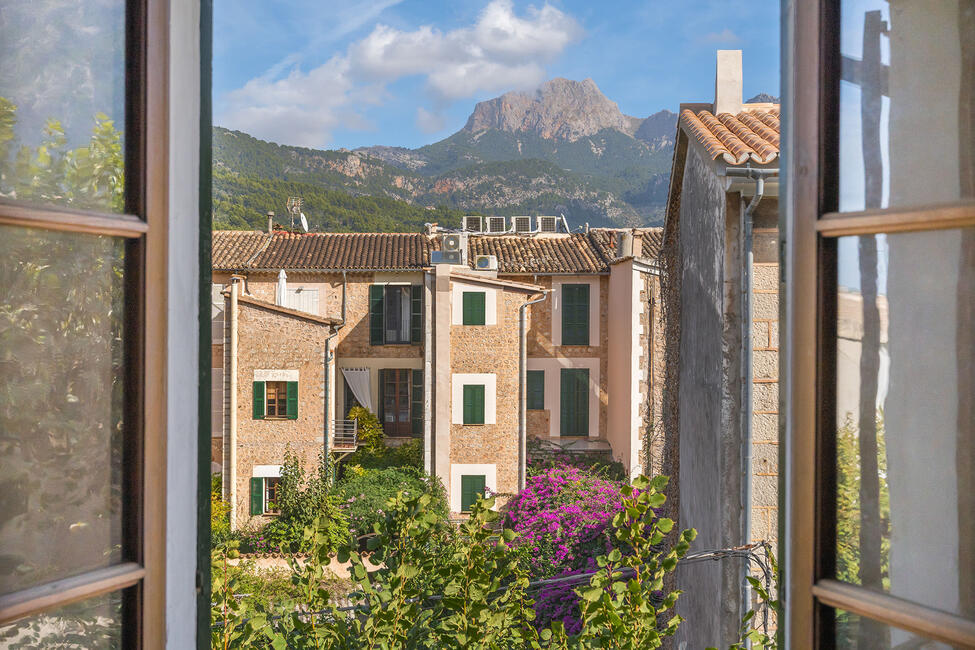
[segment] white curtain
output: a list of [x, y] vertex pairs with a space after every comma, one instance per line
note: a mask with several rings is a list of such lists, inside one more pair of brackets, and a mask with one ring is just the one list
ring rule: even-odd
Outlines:
[[357, 401], [365, 408], [371, 412], [375, 413], [371, 397], [370, 382], [370, 370], [367, 368], [342, 368], [342, 372], [348, 385], [352, 391]]

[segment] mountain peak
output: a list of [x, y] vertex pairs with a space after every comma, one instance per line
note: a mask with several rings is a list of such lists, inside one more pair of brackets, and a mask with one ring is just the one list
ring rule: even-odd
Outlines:
[[534, 91], [525, 92], [513, 91], [496, 98], [478, 103], [464, 127], [464, 131], [476, 133], [491, 129], [496, 129], [509, 132], [531, 132], [547, 139], [559, 139], [573, 141], [592, 135], [604, 129], [614, 129], [633, 135], [641, 120], [623, 115], [616, 103], [607, 98], [591, 78], [578, 81], [557, 77], [546, 82]]

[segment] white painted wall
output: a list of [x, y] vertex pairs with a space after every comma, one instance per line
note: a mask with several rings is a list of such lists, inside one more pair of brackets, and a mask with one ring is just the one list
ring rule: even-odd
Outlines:
[[453, 280], [451, 288], [451, 300], [452, 304], [451, 325], [463, 325], [463, 296], [465, 292], [485, 293], [485, 326], [497, 325], [497, 301], [498, 289], [486, 288], [482, 285], [477, 285]]
[[496, 404], [497, 400], [496, 389], [496, 375], [484, 373], [454, 373], [451, 377], [452, 388], [451, 411], [451, 424], [463, 424], [463, 386], [468, 385], [485, 385], [484, 424], [496, 424]]
[[461, 477], [465, 475], [481, 475], [485, 476], [485, 488], [493, 492], [497, 492], [496, 468], [496, 464], [461, 464], [451, 463], [450, 470], [451, 483], [449, 499], [451, 512], [461, 512], [462, 496], [461, 492], [462, 484]]
[[601, 311], [600, 278], [589, 276], [580, 276], [576, 277], [561, 277], [553, 282], [551, 322], [553, 345], [558, 346], [562, 345], [562, 284], [588, 284], [590, 288], [590, 346], [598, 346], [600, 341], [600, 315]]
[[585, 368], [589, 370], [590, 389], [589, 394], [589, 438], [599, 437], [599, 406], [600, 360], [595, 358], [539, 357], [534, 358], [529, 357], [527, 361], [527, 370], [541, 370], [545, 371], [544, 380], [544, 392], [545, 408], [550, 414], [550, 437], [560, 437], [561, 409], [560, 397], [561, 374], [561, 368]]

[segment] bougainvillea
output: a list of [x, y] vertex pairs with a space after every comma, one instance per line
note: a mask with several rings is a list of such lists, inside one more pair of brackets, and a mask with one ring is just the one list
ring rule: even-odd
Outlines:
[[516, 544], [526, 550], [531, 560], [536, 577], [557, 575], [567, 570], [583, 568], [588, 559], [609, 551], [611, 545], [607, 527], [621, 506], [621, 483], [596, 476], [582, 469], [560, 464], [529, 478], [524, 490], [511, 499], [506, 509], [504, 525], [519, 534]]

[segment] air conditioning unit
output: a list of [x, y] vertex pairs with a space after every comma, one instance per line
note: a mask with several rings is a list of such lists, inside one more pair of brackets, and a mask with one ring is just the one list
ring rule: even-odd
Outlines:
[[512, 230], [517, 233], [529, 233], [533, 232], [531, 222], [531, 216], [511, 216]]
[[557, 233], [559, 230], [558, 226], [559, 224], [559, 218], [555, 216], [537, 216], [538, 224], [538, 231], [546, 233]]
[[482, 271], [496, 271], [498, 268], [498, 263], [497, 256], [493, 255], [479, 255], [475, 257], [475, 269]]
[[466, 252], [458, 250], [451, 250], [447, 251], [431, 251], [431, 264], [437, 264], [462, 265], [466, 264]]
[[441, 250], [446, 251], [466, 251], [468, 237], [467, 233], [449, 233], [443, 235], [441, 238]]
[[462, 230], [469, 232], [483, 232], [482, 216], [463, 216], [463, 226]]
[[487, 232], [489, 233], [498, 234], [507, 232], [506, 217], [492, 216], [487, 217]]

